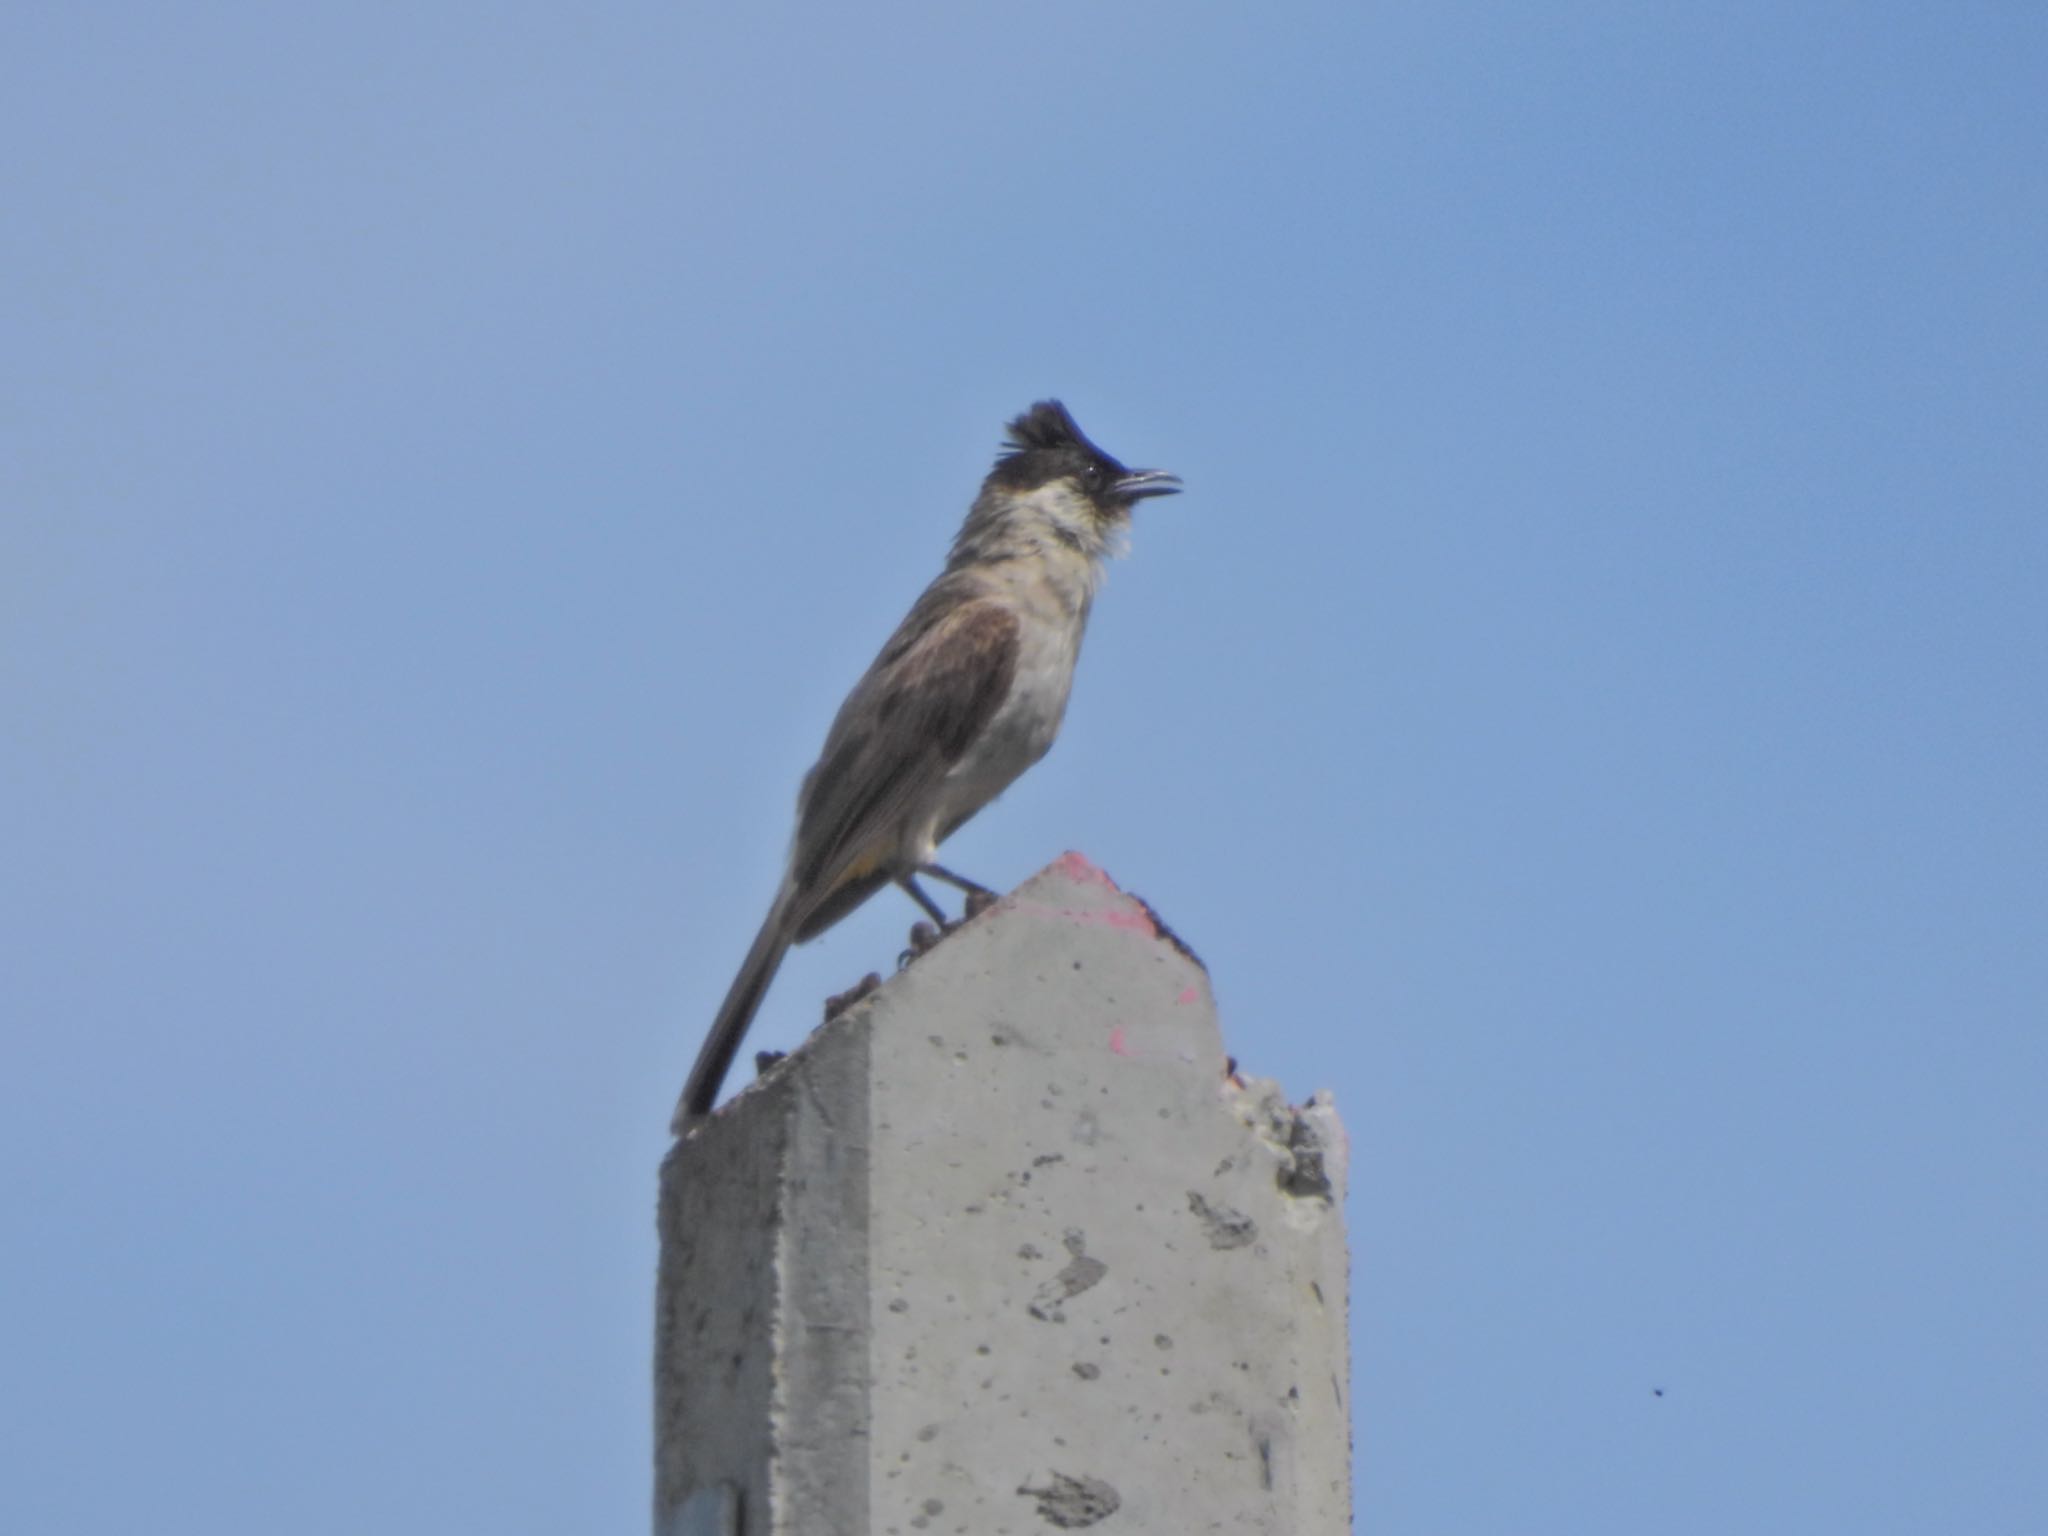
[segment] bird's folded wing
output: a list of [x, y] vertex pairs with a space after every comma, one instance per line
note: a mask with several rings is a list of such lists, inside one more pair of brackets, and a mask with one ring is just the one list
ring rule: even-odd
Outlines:
[[986, 727], [1010, 691], [1017, 668], [1020, 624], [1014, 611], [993, 597], [919, 606], [841, 710], [817, 766], [806, 780], [792, 864], [801, 909], [814, 913], [842, 884], [869, 879], [893, 853], [903, 825]]

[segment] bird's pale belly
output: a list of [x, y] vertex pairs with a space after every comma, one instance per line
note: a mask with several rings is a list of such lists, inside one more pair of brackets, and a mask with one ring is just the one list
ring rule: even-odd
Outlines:
[[939, 841], [996, 798], [1048, 750], [1057, 734], [1071, 686], [1076, 651], [1070, 646], [1049, 646], [1020, 669], [1008, 696], [986, 728], [943, 781], [931, 821], [911, 831], [916, 843], [914, 863], [929, 862]]

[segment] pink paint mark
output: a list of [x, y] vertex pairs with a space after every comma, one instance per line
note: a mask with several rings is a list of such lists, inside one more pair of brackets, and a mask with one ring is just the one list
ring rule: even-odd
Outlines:
[[1106, 873], [1092, 864], [1085, 856], [1075, 851], [1068, 851], [1052, 866], [1075, 883], [1098, 884], [1113, 891], [1119, 889]]
[[1019, 902], [1011, 910], [1052, 917], [1082, 925], [1099, 926], [1140, 933], [1150, 937], [1157, 937], [1157, 927], [1144, 911], [1123, 908], [1087, 909]]
[[1200, 1001], [1200, 991], [1195, 985], [1189, 985], [1176, 997], [1176, 1004], [1185, 1005], [1196, 1003]]
[[1130, 1057], [1132, 1053], [1127, 1046], [1124, 1027], [1117, 1026], [1112, 1029], [1109, 1040], [1109, 1047], [1112, 1052], [1121, 1057]]
[[1068, 914], [1076, 922], [1144, 933], [1155, 938], [1158, 930], [1148, 915], [1141, 910], [1117, 909], [1105, 909], [1092, 911], [1073, 911]]

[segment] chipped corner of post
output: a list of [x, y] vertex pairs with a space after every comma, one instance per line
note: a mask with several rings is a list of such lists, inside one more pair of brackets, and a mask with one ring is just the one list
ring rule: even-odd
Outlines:
[[1316, 1200], [1336, 1206], [1342, 1203], [1348, 1176], [1349, 1140], [1329, 1090], [1318, 1090], [1299, 1106], [1290, 1103], [1278, 1082], [1270, 1079], [1237, 1076], [1234, 1071], [1225, 1077], [1225, 1090], [1240, 1121], [1269, 1149], [1276, 1162], [1275, 1178], [1283, 1193], [1298, 1200]]

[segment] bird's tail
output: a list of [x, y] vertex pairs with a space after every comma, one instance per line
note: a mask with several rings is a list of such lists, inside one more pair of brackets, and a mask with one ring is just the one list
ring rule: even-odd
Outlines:
[[728, 1070], [750, 1024], [791, 943], [790, 903], [787, 891], [777, 899], [740, 968], [706, 1036], [674, 1114], [671, 1129], [678, 1137], [687, 1133], [709, 1116]]

